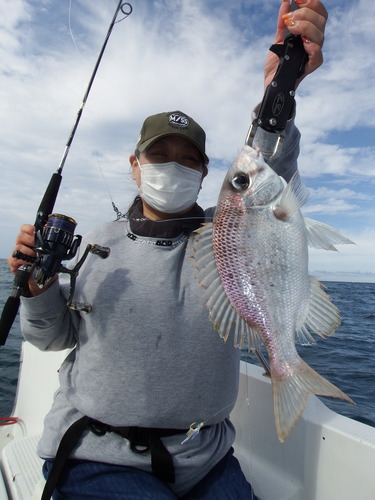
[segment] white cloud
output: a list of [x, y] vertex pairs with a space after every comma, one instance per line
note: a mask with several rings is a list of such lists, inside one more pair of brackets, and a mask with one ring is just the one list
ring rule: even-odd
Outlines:
[[364, 200], [370, 200], [374, 197], [366, 194], [359, 193], [351, 189], [344, 188], [337, 190], [332, 189], [325, 187], [314, 189], [309, 189], [314, 199], [324, 199], [333, 197], [337, 197], [349, 199]]
[[310, 197], [312, 201], [307, 203], [303, 210], [304, 215], [319, 214], [339, 214], [343, 215], [348, 212], [352, 213], [360, 211], [360, 201], [370, 201], [374, 199], [374, 196], [354, 191], [348, 188], [334, 189], [326, 187], [322, 187], [317, 189], [310, 189]]
[[[238, 0], [228, 3], [215, 0], [156, 0], [134, 3], [132, 16], [115, 26], [96, 77], [65, 167], [62, 185], [56, 208], [78, 220], [78, 232], [86, 232], [90, 227], [113, 217], [110, 194], [121, 212], [126, 210], [135, 190], [128, 174], [127, 157], [133, 150], [142, 121], [148, 114], [178, 108], [193, 116], [206, 129], [211, 163], [199, 199], [203, 206], [213, 205], [217, 198], [225, 172], [241, 147], [251, 120], [251, 110], [263, 95], [263, 64], [267, 49], [272, 43], [279, 1], [259, 2]], [[20, 223], [32, 221], [50, 176], [57, 168], [117, 2], [65, 1], [3, 0], [0, 5], [0, 112], [4, 123], [0, 137], [1, 155], [0, 216], [2, 233], [0, 256], [5, 257], [9, 253]], [[374, 141], [359, 145], [342, 141], [332, 133], [348, 130], [356, 137], [356, 127], [374, 127], [375, 106], [370, 89], [375, 77], [373, 60], [375, 3], [371, 0], [345, 1], [332, 0], [325, 47], [325, 65], [302, 83], [298, 90], [298, 109], [297, 122], [302, 132], [300, 167], [307, 184], [314, 183], [307, 211], [331, 217], [346, 232], [356, 226], [364, 231], [373, 226], [368, 187], [375, 178]], [[348, 263], [363, 259], [358, 246], [345, 255]], [[372, 269], [369, 250], [362, 262]], [[98, 162], [106, 177], [103, 181]], [[336, 259], [337, 265], [344, 264], [344, 260]]]

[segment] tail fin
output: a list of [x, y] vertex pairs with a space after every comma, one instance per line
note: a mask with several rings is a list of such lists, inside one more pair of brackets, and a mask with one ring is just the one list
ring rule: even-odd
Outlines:
[[299, 358], [294, 370], [290, 373], [285, 375], [282, 379], [272, 377], [272, 384], [274, 404], [275, 421], [277, 433], [280, 442], [284, 442], [288, 436], [306, 407], [307, 399], [310, 394], [333, 397], [342, 399], [354, 404], [354, 402], [343, 392], [319, 374], [300, 358]]

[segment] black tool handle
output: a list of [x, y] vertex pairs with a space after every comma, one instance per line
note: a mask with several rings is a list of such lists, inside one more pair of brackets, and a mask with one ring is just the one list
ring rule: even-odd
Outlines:
[[[300, 35], [294, 35], [287, 30], [284, 40], [284, 44], [274, 44], [270, 48], [280, 59], [278, 67], [272, 82], [267, 87], [257, 118], [259, 126], [265, 130], [278, 133], [282, 132], [285, 128], [288, 120], [293, 112], [295, 99], [295, 89], [297, 80], [303, 73], [308, 57], [302, 39]], [[290, 10], [294, 10], [299, 7], [293, 2]]]
[[[245, 143], [253, 147], [258, 146], [266, 160], [280, 153], [283, 140], [283, 132], [293, 112], [295, 103], [295, 89], [297, 80], [303, 73], [308, 57], [304, 47], [302, 39], [300, 35], [293, 35], [288, 29], [285, 35], [283, 44], [274, 44], [269, 48], [280, 58], [278, 67], [272, 81], [267, 87], [256, 118], [252, 123], [248, 132]], [[291, 11], [296, 10], [299, 6], [292, 0], [291, 7]]]

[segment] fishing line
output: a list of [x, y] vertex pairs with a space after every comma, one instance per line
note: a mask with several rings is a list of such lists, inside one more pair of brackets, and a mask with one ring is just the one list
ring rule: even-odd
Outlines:
[[[245, 361], [246, 365], [246, 395], [245, 399], [247, 408], [247, 417], [250, 423], [251, 414], [250, 413], [250, 397], [249, 382], [250, 378], [249, 369], [249, 362]], [[251, 432], [249, 431], [246, 436], [247, 440], [247, 444], [246, 448], [248, 451], [248, 458], [247, 456], [250, 478], [250, 484], [253, 485], [253, 478], [252, 473], [253, 469], [252, 464], [252, 453], [250, 452], [252, 439]], [[253, 488], [252, 489], [252, 499], [254, 495]]]
[[123, 214], [118, 208], [115, 204], [112, 197], [111, 192], [110, 190], [99, 161], [98, 159], [97, 161], [98, 165], [105, 185], [107, 189], [109, 197], [110, 197], [111, 203], [113, 209], [116, 214], [116, 221], [117, 221], [122, 218], [126, 218], [126, 214]]
[[[198, 216], [194, 217], [179, 217], [168, 219], [151, 220], [153, 221], [151, 222], [160, 223], [188, 220], [206, 220], [204, 221], [209, 222], [211, 221], [207, 219], [213, 219], [211, 218], [205, 218], [204, 216], [200, 217], [201, 216]], [[138, 222], [143, 222], [152, 219], [149, 219], [145, 217], [141, 218], [132, 218], [131, 220]]]
[[187, 437], [180, 443], [183, 444], [189, 440], [193, 439], [199, 434], [200, 430], [203, 426], [207, 424], [207, 422], [220, 413], [228, 408], [232, 407], [235, 403], [236, 403], [237, 399], [230, 403], [213, 414], [212, 414], [207, 418], [203, 421], [199, 423], [195, 422], [191, 424], [189, 429], [186, 434]]
[[98, 159], [97, 162], [103, 180], [108, 192], [108, 194], [113, 204], [113, 201], [109, 187], [105, 177], [99, 161]]
[[[66, 144], [64, 152], [57, 171], [59, 175], [61, 174], [64, 166], [73, 140], [80, 121], [81, 116], [87, 100], [96, 75], [98, 69], [106, 47], [114, 26], [116, 23], [116, 18], [120, 10], [125, 16], [120, 20], [122, 21], [128, 17], [132, 12], [132, 6], [126, 2], [124, 3], [120, 0], [111, 23], [108, 30], [102, 47], [100, 52], [88, 85], [85, 93], [80, 107], [78, 111], [76, 120], [68, 140]], [[127, 8], [129, 10], [124, 10]]]
[[[248, 500], [255, 500], [255, 494], [253, 486], [254, 484], [252, 460], [251, 446], [252, 440], [252, 436], [250, 430], [246, 432], [246, 443], [245, 450], [247, 450], [247, 455], [245, 459], [247, 463], [249, 476], [249, 482], [252, 486], [251, 497], [252, 498]], [[251, 400], [250, 395], [250, 382], [249, 384], [251, 374], [250, 373], [250, 363], [244, 360], [246, 369], [245, 372], [246, 379], [245, 392], [246, 394], [242, 400], [246, 402], [246, 408], [247, 418], [249, 422], [251, 422], [250, 403]], [[241, 436], [241, 441], [243, 440], [243, 436]], [[242, 401], [240, 399], [237, 401]], [[245, 425], [245, 429], [247, 428]]]
[[72, 4], [72, 0], [70, 0], [69, 4], [68, 19], [68, 24], [69, 32], [73, 42], [74, 46], [79, 57], [80, 58], [81, 58], [81, 54], [80, 53], [74, 37], [73, 32], [71, 26], [71, 18]]
[[[246, 377], [244, 386], [240, 384], [240, 391], [239, 395], [244, 394], [242, 397], [238, 397], [228, 405], [220, 409], [205, 420], [198, 423], [194, 422], [191, 424], [189, 429], [186, 433], [186, 438], [181, 442], [181, 446], [188, 441], [194, 439], [200, 432], [201, 428], [205, 426], [209, 420], [228, 408], [240, 405], [238, 410], [240, 415], [240, 421], [247, 420], [251, 422], [250, 400], [251, 402], [250, 387], [251, 368], [249, 362], [245, 361], [245, 372], [244, 376]], [[254, 478], [253, 455], [251, 452], [251, 447], [253, 439], [252, 434], [247, 425], [243, 426], [239, 425], [237, 431], [242, 427], [243, 427], [245, 434], [237, 435], [237, 442], [241, 442], [243, 446], [241, 451], [245, 451], [236, 457], [244, 464], [246, 463], [247, 471], [243, 471], [246, 475], [252, 487], [251, 500], [255, 499], [254, 485], [258, 486]], [[246, 402], [246, 406], [243, 410], [241, 403]], [[287, 472], [286, 467], [285, 469], [285, 475]], [[232, 422], [236, 425], [238, 422]], [[244, 411], [246, 415], [242, 415]]]
[[72, 15], [72, 0], [69, 0], [68, 19], [68, 28], [71, 40], [72, 40], [75, 50], [77, 57], [77, 63], [78, 61], [80, 67], [80, 71], [78, 73], [78, 77], [81, 81], [80, 85], [83, 89], [84, 85], [84, 70], [83, 72], [84, 64], [84, 59], [80, 51], [76, 42], [72, 27], [71, 21]]
[[[116, 221], [126, 216], [118, 209], [113, 200], [110, 190], [99, 161], [97, 161], [103, 180], [108, 192], [111, 201], [112, 207], [116, 214]], [[68, 19], [68, 23], [69, 31], [71, 38], [79, 59], [83, 60], [83, 59], [77, 45], [73, 32], [71, 24], [72, 0], [69, 0]], [[130, 4], [123, 2], [119, 8], [123, 15], [124, 16], [114, 22], [113, 21], [113, 25], [118, 23], [122, 21], [131, 14], [132, 8]]]
[[[237, 404], [241, 402], [246, 402], [247, 407], [249, 412], [250, 405], [249, 388], [249, 378], [248, 367], [249, 363], [246, 361], [246, 381], [245, 392], [246, 392], [245, 396], [240, 398], [236, 397], [237, 398], [227, 405], [219, 409], [219, 410], [212, 414], [204, 420], [199, 423], [195, 422], [191, 424], [189, 429], [186, 434], [186, 438], [180, 443], [183, 444], [189, 440], [195, 438], [199, 433], [201, 428], [205, 426], [209, 420], [210, 420], [220, 413], [224, 411], [229, 408], [233, 407]], [[249, 436], [249, 445], [250, 443], [250, 434]]]

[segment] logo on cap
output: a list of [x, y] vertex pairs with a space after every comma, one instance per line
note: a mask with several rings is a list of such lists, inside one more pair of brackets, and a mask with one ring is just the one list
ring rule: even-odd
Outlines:
[[169, 115], [169, 125], [174, 126], [172, 127], [184, 128], [188, 127], [190, 122], [189, 121], [188, 117], [182, 114], [178, 113], [173, 113]]

